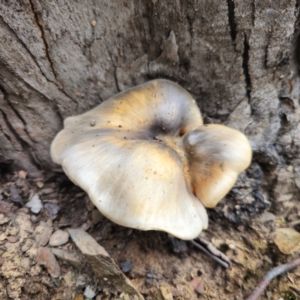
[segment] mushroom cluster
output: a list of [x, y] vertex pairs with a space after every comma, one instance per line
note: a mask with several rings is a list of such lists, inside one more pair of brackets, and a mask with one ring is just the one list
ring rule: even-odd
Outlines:
[[119, 225], [144, 230], [158, 230], [167, 232], [181, 239], [188, 240], [197, 237], [208, 225], [208, 219], [205, 207], [214, 207], [229, 191], [236, 181], [238, 174], [249, 166], [252, 154], [249, 142], [241, 132], [222, 125], [204, 125], [199, 108], [190, 94], [178, 85], [168, 80], [154, 80], [123, 92], [109, 99], [93, 109], [81, 115], [67, 118], [64, 123], [64, 129], [57, 134], [51, 146], [51, 155], [54, 162], [60, 164], [70, 179], [88, 193], [89, 197], [102, 214]]

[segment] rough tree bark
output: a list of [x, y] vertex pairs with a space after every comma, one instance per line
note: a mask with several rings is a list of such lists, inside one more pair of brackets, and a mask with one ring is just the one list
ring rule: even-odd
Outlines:
[[229, 196], [234, 200], [218, 211], [234, 220], [241, 218], [240, 210], [247, 216], [268, 206], [268, 200], [285, 203], [293, 197], [299, 197], [300, 181], [300, 132], [298, 58], [298, 22], [299, 0], [169, 0], [123, 0], [115, 1], [25, 0], [15, 1], [1, 0], [0, 9], [0, 166], [10, 165], [28, 171], [31, 177], [41, 177], [41, 170], [56, 168], [49, 157], [49, 146], [54, 136], [61, 128], [65, 117], [81, 113], [97, 105], [109, 97], [124, 89], [154, 78], [168, 78], [177, 82], [190, 91], [197, 101], [207, 122], [223, 123], [244, 131], [251, 141], [254, 152], [254, 161], [248, 172], [242, 176]]

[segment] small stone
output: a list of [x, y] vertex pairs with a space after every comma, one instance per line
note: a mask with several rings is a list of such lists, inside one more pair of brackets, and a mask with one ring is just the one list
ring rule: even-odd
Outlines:
[[201, 277], [196, 277], [191, 281], [191, 285], [197, 293], [201, 295], [204, 294], [204, 285], [203, 285]]
[[173, 297], [178, 297], [182, 296], [182, 292], [176, 288], [175, 287], [171, 287], [171, 290]]
[[40, 265], [37, 264], [35, 265], [32, 267], [31, 267], [30, 271], [30, 275], [33, 276], [38, 276], [42, 271], [42, 269]]
[[37, 187], [41, 189], [42, 187], [43, 189], [44, 183], [41, 181], [37, 181], [36, 184]]
[[63, 225], [67, 223], [68, 223], [65, 217], [66, 216], [61, 216], [58, 222], [60, 224], [58, 225]]
[[38, 253], [38, 249], [35, 245], [31, 247], [26, 251], [26, 253], [31, 259], [35, 259], [37, 257]]
[[40, 249], [38, 253], [37, 259], [36, 259], [38, 264], [41, 265], [45, 266], [49, 273], [53, 278], [58, 278], [60, 275], [60, 267], [55, 257], [49, 248], [45, 247], [44, 247]]
[[10, 242], [6, 242], [5, 245], [6, 248], [9, 253], [15, 252], [19, 250], [20, 244], [19, 242], [12, 243]]
[[9, 281], [6, 287], [6, 289], [8, 293], [9, 298], [16, 299], [20, 299], [21, 294], [22, 292], [22, 288], [24, 285], [26, 281], [26, 279], [24, 278], [18, 277], [20, 278], [15, 278], [15, 280], [11, 281]]
[[52, 188], [46, 188], [44, 189], [39, 192], [41, 196], [42, 195], [47, 195], [52, 193], [56, 191]]
[[20, 230], [18, 227], [16, 227], [10, 226], [12, 227], [7, 227], [6, 232], [7, 235], [11, 235], [14, 236], [18, 234]]
[[60, 246], [64, 244], [68, 241], [69, 237], [69, 236], [68, 232], [62, 230], [58, 230], [54, 232], [51, 237], [49, 243], [50, 246]]
[[260, 223], [264, 223], [272, 221], [273, 222], [275, 221], [276, 217], [275, 215], [269, 212], [266, 211], [257, 219]]
[[96, 22], [97, 21], [93, 20], [92, 19], [91, 24], [94, 28], [96, 26]]
[[85, 195], [87, 194], [84, 192], [79, 192], [81, 193], [77, 193], [75, 196], [75, 198], [81, 198]]
[[27, 174], [28, 173], [22, 170], [18, 172], [18, 176], [23, 179], [26, 179]]
[[5, 233], [1, 233], [0, 236], [0, 241], [4, 241], [7, 237], [7, 234]]
[[38, 195], [39, 194], [34, 194], [30, 201], [27, 204], [26, 202], [26, 207], [30, 208], [30, 209], [32, 213], [37, 214], [40, 212], [43, 207], [42, 203]]
[[58, 202], [57, 197], [58, 199], [58, 193], [56, 192], [53, 193], [45, 195], [42, 196], [46, 199], [48, 200], [46, 201], [52, 203], [56, 203]]
[[12, 243], [16, 243], [18, 240], [19, 239], [15, 236], [11, 236], [7, 237], [8, 242]]
[[84, 276], [80, 275], [79, 275], [76, 281], [76, 287], [78, 288], [82, 288], [86, 286], [86, 278]]
[[73, 281], [75, 281], [74, 277], [74, 273], [70, 271], [69, 272], [66, 268], [62, 267], [61, 270], [62, 271], [66, 274], [63, 276], [64, 280], [65, 283], [67, 287], [69, 287], [73, 286], [75, 282]]
[[2, 225], [7, 223], [11, 220], [3, 215], [5, 214], [0, 214], [0, 225]]
[[300, 250], [300, 233], [295, 230], [296, 229], [290, 228], [277, 228], [275, 232], [274, 233], [274, 242], [282, 253], [286, 254], [290, 254], [299, 252]]
[[153, 279], [151, 279], [147, 278], [144, 283], [147, 288], [151, 288], [153, 285]]
[[20, 204], [22, 206], [23, 206], [23, 202], [22, 198], [19, 193], [15, 185], [13, 184], [11, 184], [9, 188], [10, 192], [10, 200], [15, 203]]
[[129, 260], [127, 260], [121, 265], [121, 269], [124, 273], [128, 273], [132, 270], [133, 266], [132, 261], [130, 258]]
[[51, 250], [54, 255], [60, 259], [66, 261], [72, 265], [78, 268], [82, 268], [83, 265], [79, 256], [78, 256], [74, 253], [69, 252], [61, 249], [56, 248], [52, 248]]
[[95, 226], [97, 224], [105, 218], [99, 211], [98, 209], [93, 209], [92, 214], [92, 222]]
[[39, 218], [37, 216], [33, 215], [32, 214], [30, 218], [31, 222], [36, 223], [38, 222]]
[[93, 203], [87, 195], [84, 199], [85, 199], [86, 206], [88, 211], [92, 211], [94, 207], [95, 207]]
[[28, 239], [26, 239], [24, 244], [21, 249], [22, 251], [23, 252], [27, 252], [25, 251], [29, 250], [33, 243], [32, 240]]
[[58, 213], [60, 209], [60, 208], [57, 204], [53, 203], [46, 203], [44, 207], [47, 211], [51, 220], [57, 219], [56, 218]]
[[43, 233], [46, 227], [45, 223], [44, 222], [40, 222], [42, 223], [35, 228], [35, 232], [33, 233], [37, 234], [35, 235]]
[[161, 286], [160, 289], [162, 296], [164, 300], [173, 300], [173, 296], [170, 290], [167, 286]]
[[30, 259], [27, 257], [23, 257], [21, 260], [20, 264], [21, 268], [25, 270], [26, 272], [29, 271], [31, 263]]
[[84, 296], [87, 298], [91, 299], [95, 297], [96, 295], [95, 291], [90, 287], [92, 286], [87, 286], [84, 292]]
[[32, 224], [30, 220], [30, 215], [25, 213], [18, 213], [16, 216], [15, 221], [17, 225], [18, 223], [18, 227], [20, 230], [20, 232], [18, 233], [20, 240], [21, 244], [33, 231]]
[[84, 229], [82, 230], [87, 231], [90, 227], [91, 226], [90, 222], [85, 222], [87, 223], [82, 224], [81, 229]]
[[[125, 300], [130, 300], [130, 296], [128, 294], [122, 293], [120, 295], [120, 299]], [[96, 300], [100, 300], [102, 299], [98, 298], [98, 296], [101, 296], [99, 295], [97, 296]]]
[[5, 215], [3, 216], [9, 217], [13, 216], [12, 208], [12, 204], [4, 201], [0, 201], [0, 213], [3, 214]]
[[42, 233], [41, 234], [37, 234], [35, 238], [37, 242], [40, 246], [45, 246], [48, 242], [52, 234], [53, 230], [53, 228], [51, 227], [46, 227]]

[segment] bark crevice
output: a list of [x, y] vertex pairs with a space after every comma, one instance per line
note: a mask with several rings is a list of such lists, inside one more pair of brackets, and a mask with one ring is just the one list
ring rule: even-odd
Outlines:
[[251, 96], [251, 78], [249, 70], [249, 54], [250, 46], [247, 39], [247, 35], [245, 33], [244, 36], [244, 47], [243, 56], [242, 54], [243, 59], [242, 66], [244, 74], [246, 89], [246, 94], [249, 102], [250, 102]]
[[[15, 139], [21, 146], [23, 150], [23, 151], [16, 149], [14, 150], [16, 151], [22, 153], [20, 152], [25, 152], [27, 155], [28, 159], [30, 159], [30, 164], [34, 166], [36, 168], [40, 167], [39, 166], [37, 163], [35, 158], [32, 153], [31, 148], [32, 147], [28, 142], [21, 138], [14, 128], [13, 124], [11, 124], [11, 123], [8, 116], [5, 111], [1, 108], [0, 109], [1, 110], [3, 117], [3, 119], [6, 124], [7, 128], [8, 128]], [[9, 139], [12, 143], [11, 138], [9, 138]]]
[[[190, 56], [192, 55], [193, 39], [193, 21], [191, 17], [187, 15], [186, 17], [189, 25], [190, 41], [190, 46], [189, 53], [190, 51]], [[188, 73], [189, 71], [189, 64], [188, 64], [185, 69]]]
[[[13, 146], [14, 150], [14, 151], [21, 152], [23, 151], [18, 149], [17, 149], [10, 135], [4, 130], [2, 130], [3, 133], [6, 138], [10, 143]], [[1, 115], [4, 117], [2, 118], [8, 128], [9, 128], [8, 123], [6, 119], [7, 118], [5, 114], [2, 110], [0, 107]]]
[[29, 0], [30, 5], [36, 24], [38, 27], [40, 31], [42, 40], [45, 47], [45, 53], [54, 77], [56, 81], [57, 82], [54, 82], [48, 78], [47, 77], [46, 75], [42, 73], [49, 82], [51, 82], [56, 85], [56, 86], [63, 94], [74, 102], [75, 102], [78, 108], [78, 102], [66, 92], [64, 88], [62, 83], [57, 79], [57, 77], [53, 63], [49, 53], [49, 48], [48, 44], [43, 27], [40, 22], [39, 19], [38, 15], [36, 11], [33, 3], [32, 0]]
[[[3, 96], [3, 98], [6, 102], [9, 107], [15, 115], [21, 122], [23, 124], [24, 128], [23, 132], [26, 134], [26, 139], [16, 132], [16, 131], [13, 125], [9, 121], [9, 119], [6, 112], [2, 109], [0, 110], [3, 112], [7, 125], [11, 125], [9, 126], [8, 126], [13, 133], [19, 137], [19, 139], [16, 138], [20, 143], [23, 147], [23, 144], [25, 145], [25, 144], [31, 147], [33, 146], [34, 142], [28, 133], [26, 129], [27, 124], [23, 117], [20, 114], [14, 107], [9, 100], [8, 94], [6, 92], [4, 88], [0, 85], [0, 91], [2, 92]], [[23, 143], [22, 145], [21, 140]]]
[[24, 48], [33, 60], [40, 71], [45, 78], [49, 81], [52, 81], [50, 80], [49, 80], [38, 63], [35, 56], [32, 53], [25, 43], [20, 39], [16, 33], [3, 18], [0, 14], [0, 19], [2, 23], [8, 30]]
[[237, 25], [235, 19], [235, 4], [233, 0], [227, 0], [228, 12], [228, 20], [230, 31], [230, 35], [233, 43], [235, 44], [236, 40], [237, 32]]
[[252, 27], [256, 26], [255, 25], [255, 20], [256, 6], [255, 0], [253, 0], [251, 4], [252, 10], [251, 17], [252, 15]]
[[115, 83], [116, 89], [119, 93], [121, 90], [119, 86], [117, 74], [117, 66], [113, 58], [112, 52], [110, 50], [107, 44], [103, 38], [101, 36], [100, 39], [104, 44], [109, 56], [114, 68], [113, 75]]
[[49, 49], [47, 41], [45, 37], [44, 29], [43, 28], [39, 21], [39, 19], [33, 4], [32, 0], [29, 0], [29, 1], [31, 8], [36, 24], [38, 27], [40, 31], [41, 35], [41, 37], [43, 41], [45, 48], [45, 53], [49, 62], [53, 75], [57, 82], [57, 79], [54, 67], [51, 59], [49, 53]]

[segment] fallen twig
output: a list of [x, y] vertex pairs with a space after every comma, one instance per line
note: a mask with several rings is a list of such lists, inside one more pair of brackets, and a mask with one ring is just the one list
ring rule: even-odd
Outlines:
[[217, 257], [226, 262], [229, 266], [230, 267], [232, 267], [232, 264], [230, 259], [222, 252], [215, 247], [212, 243], [201, 237], [198, 237], [197, 239], [201, 244], [207, 248], [207, 250]]
[[241, 236], [245, 244], [251, 248], [253, 250], [257, 249], [256, 248], [252, 241], [248, 238], [247, 237], [242, 235], [243, 236]]
[[245, 300], [254, 300], [258, 299], [258, 298], [270, 282], [272, 279], [281, 274], [289, 271], [295, 268], [300, 265], [300, 258], [297, 259], [293, 261], [279, 266], [274, 268], [267, 272], [267, 273], [263, 278], [256, 288], [254, 290]]
[[298, 289], [294, 287], [290, 286], [290, 289], [294, 291], [296, 294], [300, 296], [300, 289]]
[[293, 227], [300, 224], [300, 220], [298, 220], [296, 221], [290, 222], [286, 224], [288, 227]]
[[[203, 246], [195, 241], [193, 240], [189, 241], [197, 248], [209, 256], [218, 263], [225, 268], [227, 268], [231, 267], [231, 263], [227, 257], [221, 252], [215, 248], [214, 248], [212, 244], [206, 241], [205, 246]], [[222, 254], [222, 258], [225, 256], [227, 258], [226, 262], [220, 258], [220, 253]], [[204, 240], [203, 239], [199, 240], [203, 243]], [[211, 251], [212, 249], [213, 247], [213, 251]], [[209, 245], [209, 247], [206, 246]]]

